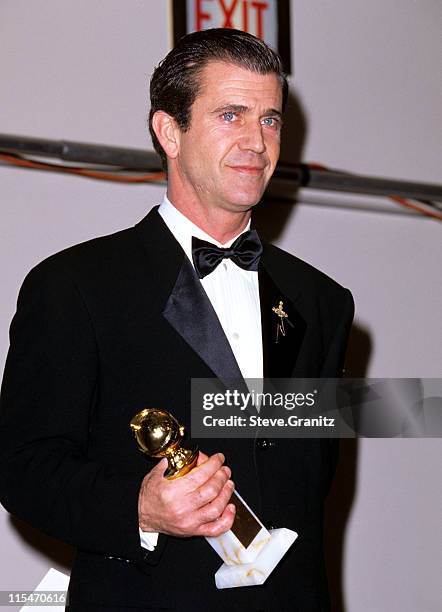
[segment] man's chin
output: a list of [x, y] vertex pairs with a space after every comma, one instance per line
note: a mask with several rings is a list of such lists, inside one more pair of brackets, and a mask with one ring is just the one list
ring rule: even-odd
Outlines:
[[229, 199], [232, 205], [235, 209], [239, 209], [248, 210], [252, 208], [258, 204], [261, 199], [263, 192], [260, 191], [253, 194], [249, 193], [237, 192], [231, 195]]
[[237, 202], [230, 202], [228, 207], [225, 207], [232, 212], [246, 212], [251, 210], [257, 205], [259, 201], [247, 202], [239, 202], [235, 201]]

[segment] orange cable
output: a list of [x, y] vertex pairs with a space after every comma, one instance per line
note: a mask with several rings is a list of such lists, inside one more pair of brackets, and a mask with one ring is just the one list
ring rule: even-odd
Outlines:
[[[403, 206], [413, 210], [423, 215], [437, 220], [442, 221], [442, 215], [422, 207], [414, 203], [407, 199], [394, 195], [384, 196]], [[309, 167], [314, 170], [323, 171], [327, 172], [330, 169], [318, 163], [313, 162], [305, 164]]]
[[[74, 174], [95, 179], [124, 183], [146, 183], [158, 181], [165, 179], [165, 172], [160, 171], [134, 177], [115, 174], [107, 171], [95, 171], [82, 168], [70, 167], [47, 163], [29, 160], [13, 154], [0, 153], [0, 159], [16, 166], [35, 169], [56, 171], [58, 172]], [[413, 210], [423, 215], [437, 220], [442, 221], [442, 215], [421, 207], [402, 197], [392, 195], [387, 197], [393, 201], [403, 206]], [[327, 166], [314, 162], [306, 164], [311, 169], [322, 171], [328, 171]]]
[[69, 167], [60, 165], [34, 161], [25, 159], [11, 154], [0, 153], [0, 159], [17, 166], [21, 167], [44, 170], [48, 170], [79, 175], [96, 179], [127, 183], [143, 183], [161, 180], [165, 178], [165, 172], [154, 172], [149, 174], [133, 177], [114, 174], [110, 172], [89, 170], [82, 168]]
[[426, 216], [442, 221], [442, 214], [437, 213], [421, 207], [413, 203], [406, 199], [402, 198], [398, 196], [392, 196], [388, 196], [390, 199], [398, 203], [403, 206], [417, 211]]

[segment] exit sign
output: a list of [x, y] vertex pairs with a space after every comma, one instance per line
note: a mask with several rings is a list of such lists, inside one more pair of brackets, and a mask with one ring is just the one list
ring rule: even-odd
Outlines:
[[290, 29], [290, 0], [173, 0], [173, 44], [176, 44], [181, 37], [188, 33], [205, 29], [222, 27], [239, 29], [250, 33], [262, 39], [280, 54], [283, 61], [285, 71], [290, 74], [291, 68]]

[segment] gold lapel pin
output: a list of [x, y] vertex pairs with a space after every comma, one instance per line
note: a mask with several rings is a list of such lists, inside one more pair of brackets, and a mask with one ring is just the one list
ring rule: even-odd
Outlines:
[[279, 335], [285, 336], [286, 334], [284, 323], [285, 319], [293, 328], [293, 325], [288, 318], [288, 314], [284, 311], [283, 306], [283, 301], [279, 301], [278, 307], [272, 307], [272, 311], [279, 317], [279, 321], [277, 322], [276, 333], [276, 338], [275, 342], [278, 343], [279, 341]]

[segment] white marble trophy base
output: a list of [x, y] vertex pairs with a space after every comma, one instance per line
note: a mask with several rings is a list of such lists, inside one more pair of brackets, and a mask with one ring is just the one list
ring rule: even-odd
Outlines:
[[216, 587], [219, 589], [258, 585], [262, 585], [297, 538], [298, 534], [291, 530], [285, 528], [275, 529], [270, 531], [271, 537], [259, 553], [253, 562], [239, 565], [228, 565], [224, 563], [215, 574]]

